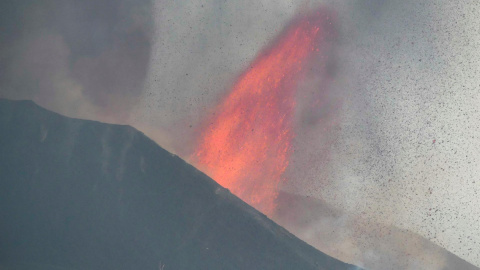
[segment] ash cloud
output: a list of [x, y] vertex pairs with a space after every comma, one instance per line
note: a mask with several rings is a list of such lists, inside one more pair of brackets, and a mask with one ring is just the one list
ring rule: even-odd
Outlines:
[[337, 140], [331, 151], [334, 155], [329, 165], [333, 173], [328, 176], [336, 184], [316, 193], [333, 203], [335, 196], [344, 196], [349, 199], [336, 200], [341, 207], [352, 213], [360, 213], [369, 220], [393, 225], [418, 234], [474, 264], [479, 265], [478, 252], [472, 251], [478, 247], [478, 230], [475, 226], [478, 222], [478, 210], [461, 202], [460, 198], [469, 198], [470, 203], [477, 204], [477, 198], [471, 194], [478, 193], [479, 187], [474, 181], [465, 180], [475, 178], [479, 171], [477, 159], [478, 152], [466, 149], [479, 143], [474, 139], [478, 134], [477, 111], [469, 100], [478, 101], [475, 76], [478, 72], [474, 59], [479, 59], [474, 40], [478, 41], [478, 35], [472, 31], [478, 24], [472, 13], [479, 8], [476, 2], [455, 3], [428, 1], [417, 2], [412, 1], [358, 1], [342, 20], [347, 24], [357, 26], [344, 30], [347, 35], [341, 55], [350, 77], [342, 87], [349, 89], [342, 107], [342, 118]]
[[[33, 99], [42, 105], [66, 115], [112, 122], [126, 122], [142, 130], [164, 147], [186, 158], [193, 150], [198, 125], [210, 114], [237, 77], [297, 13], [325, 3], [338, 13], [338, 33], [327, 70], [333, 81], [322, 89], [317, 77], [311, 76], [300, 86], [306, 91], [312, 91], [324, 101], [321, 110], [310, 110], [308, 96], [300, 101], [295, 153], [288, 171], [289, 181], [282, 190], [319, 199], [331, 208], [340, 209], [338, 214], [325, 214], [325, 207], [311, 208], [301, 219], [312, 217], [313, 221], [300, 224], [289, 218], [278, 221], [306, 241], [332, 255], [357, 264], [379, 267], [393, 260], [399, 263], [410, 258], [412, 263], [400, 264], [406, 268], [455, 269], [457, 260], [435, 249], [418, 261], [403, 250], [417, 250], [419, 239], [404, 243], [401, 235], [407, 231], [428, 239], [470, 262], [479, 265], [479, 183], [476, 179], [480, 173], [478, 108], [479, 38], [478, 2], [369, 0], [347, 1], [271, 1], [199, 1], [130, 1], [126, 0], [74, 1], [45, 0], [41, 1], [2, 1], [0, 21], [0, 97]], [[337, 237], [324, 238], [325, 233], [337, 228]], [[384, 236], [390, 229], [403, 232]], [[321, 243], [319, 236], [332, 246]]]
[[[237, 77], [255, 57], [281, 30], [295, 14], [319, 4], [326, 4], [337, 11], [339, 32], [328, 69], [334, 80], [323, 90], [313, 76], [302, 84], [303, 90], [316, 90], [326, 103], [322, 110], [308, 110], [308, 97], [300, 103], [295, 153], [288, 170], [289, 181], [282, 189], [287, 192], [319, 198], [340, 209], [352, 220], [361, 220], [365, 225], [356, 229], [346, 228], [345, 246], [355, 246], [363, 252], [351, 257], [354, 263], [364, 260], [374, 265], [374, 248], [370, 257], [362, 247], [383, 238], [377, 234], [383, 230], [369, 231], [368, 226], [387, 228], [392, 226], [419, 234], [479, 266], [476, 238], [477, 210], [454, 202], [459, 195], [474, 201], [479, 186], [469, 182], [479, 170], [473, 157], [479, 154], [459, 146], [467, 142], [477, 145], [472, 138], [477, 136], [473, 122], [467, 120], [478, 114], [467, 100], [478, 100], [474, 93], [476, 69], [472, 61], [465, 66], [467, 54], [475, 60], [476, 32], [466, 22], [478, 25], [473, 20], [476, 2], [452, 3], [445, 1], [315, 1], [309, 5], [299, 1], [196, 1], [182, 2], [165, 0], [156, 3], [155, 41], [143, 104], [137, 115], [137, 125], [164, 146], [186, 158], [191, 153], [197, 135], [196, 128], [210, 114]], [[408, 259], [409, 255], [392, 252], [406, 247], [399, 236], [389, 239], [391, 252], [380, 258]], [[462, 124], [455, 124], [456, 108], [465, 105], [470, 116], [460, 116]], [[455, 84], [455, 77], [467, 79], [468, 92]], [[449, 151], [462, 150], [469, 158], [449, 157]], [[441, 264], [434, 266], [426, 260], [420, 260], [428, 268], [442, 268]], [[310, 231], [325, 227], [320, 223], [311, 223]], [[446, 172], [452, 161], [462, 166]], [[438, 253], [434, 253], [438, 262], [448, 262]], [[445, 127], [454, 127], [455, 140]], [[282, 223], [288, 227], [295, 231], [295, 224]], [[444, 144], [439, 150], [438, 141], [441, 136]], [[455, 66], [470, 67], [461, 72]], [[473, 128], [466, 132], [461, 130], [461, 126]], [[466, 184], [471, 191], [461, 186], [460, 182]], [[454, 58], [456, 52], [463, 60]], [[452, 187], [458, 195], [450, 193]]]
[[143, 92], [143, 87], [151, 51], [153, 23], [152, 4], [149, 0], [136, 1], [124, 0], [120, 1], [104, 0], [73, 1], [45, 0], [41, 1], [4, 1], [0, 4], [2, 33], [0, 37], [1, 50], [0, 57], [0, 97], [16, 99], [31, 99], [48, 108], [66, 115], [112, 122], [127, 122], [131, 112]]

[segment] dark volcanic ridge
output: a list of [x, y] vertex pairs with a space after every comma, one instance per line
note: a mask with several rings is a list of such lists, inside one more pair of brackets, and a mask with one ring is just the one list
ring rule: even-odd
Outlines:
[[0, 100], [0, 264], [0, 269], [6, 265], [14, 269], [49, 269], [283, 269], [359, 269], [328, 256], [300, 240], [242, 201], [201, 172], [160, 147], [144, 135], [131, 127], [68, 118], [46, 110], [29, 101]]
[[[286, 192], [280, 192], [277, 199], [278, 207], [273, 219], [298, 237], [325, 253], [346, 261], [360, 262], [363, 267], [373, 270], [406, 269], [459, 270], [480, 270], [475, 266], [422, 236], [411, 231], [389, 225], [380, 224], [373, 220], [364, 219], [361, 215], [355, 216], [348, 215], [340, 209], [331, 206], [327, 202], [317, 198], [303, 196]], [[356, 251], [346, 249], [342, 240], [347, 237], [360, 252], [356, 259], [347, 259]], [[372, 253], [376, 256], [368, 256]], [[351, 252], [342, 255], [341, 253]]]

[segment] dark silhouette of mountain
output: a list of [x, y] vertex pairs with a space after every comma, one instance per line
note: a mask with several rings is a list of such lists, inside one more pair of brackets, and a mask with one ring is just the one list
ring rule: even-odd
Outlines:
[[259, 269], [358, 269], [322, 253], [300, 240], [236, 197], [190, 165], [160, 147], [141, 133], [131, 127], [68, 118], [41, 108], [30, 101], [18, 101], [0, 100], [0, 265], [11, 266], [4, 269]]

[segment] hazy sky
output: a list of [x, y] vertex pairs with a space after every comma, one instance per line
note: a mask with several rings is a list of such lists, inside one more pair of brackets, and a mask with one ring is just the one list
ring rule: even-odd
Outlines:
[[329, 88], [325, 98], [331, 105], [319, 125], [299, 125], [296, 151], [288, 172], [289, 180], [282, 189], [322, 199], [352, 215], [362, 214], [362, 219], [412, 230], [480, 267], [480, 113], [478, 107], [480, 103], [480, 22], [477, 18], [480, 11], [480, 4], [477, 0], [453, 1], [442, 0], [414, 1], [375, 0], [339, 1], [237, 1], [231, 0], [193, 1], [103, 0], [75, 1], [45, 0], [41, 1], [1, 1], [0, 9], [0, 97], [35, 100], [42, 105], [66, 115], [134, 125], [154, 138], [162, 146], [186, 158], [192, 149], [196, 128], [260, 50], [274, 38], [295, 14], [326, 2], [337, 13], [339, 34], [336, 52], [336, 83]]

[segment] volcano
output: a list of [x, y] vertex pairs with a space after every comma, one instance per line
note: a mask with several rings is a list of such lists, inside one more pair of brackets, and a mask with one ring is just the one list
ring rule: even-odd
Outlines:
[[68, 118], [46, 110], [29, 101], [0, 100], [0, 269], [229, 269], [358, 269], [353, 266], [332, 258], [303, 242], [178, 157], [166, 151], [132, 127]]

